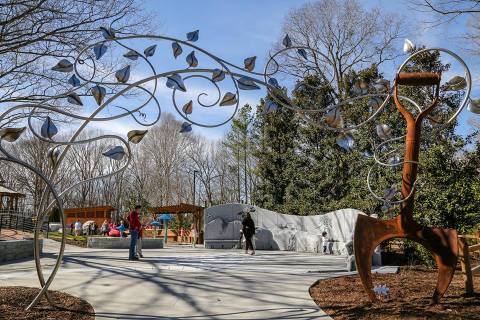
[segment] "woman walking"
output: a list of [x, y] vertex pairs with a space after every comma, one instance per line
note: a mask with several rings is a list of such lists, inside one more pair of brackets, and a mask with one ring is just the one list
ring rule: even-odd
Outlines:
[[255, 233], [255, 225], [253, 220], [251, 217], [250, 213], [247, 213], [245, 218], [243, 219], [242, 224], [242, 230], [246, 240], [246, 249], [245, 253], [248, 254], [249, 247], [252, 250], [251, 255], [255, 255], [255, 250], [253, 246], [252, 239]]

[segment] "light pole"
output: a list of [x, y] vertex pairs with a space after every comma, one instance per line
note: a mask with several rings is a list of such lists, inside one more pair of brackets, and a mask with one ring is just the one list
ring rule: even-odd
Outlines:
[[193, 204], [196, 205], [196, 174], [200, 171], [194, 170], [193, 181]]

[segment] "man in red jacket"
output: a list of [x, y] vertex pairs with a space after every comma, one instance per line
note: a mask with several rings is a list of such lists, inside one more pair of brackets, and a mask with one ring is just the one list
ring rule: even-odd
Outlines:
[[129, 253], [129, 260], [139, 260], [138, 256], [136, 256], [136, 247], [139, 234], [139, 233], [141, 226], [139, 218], [139, 214], [142, 207], [138, 204], [135, 208], [135, 210], [130, 213], [128, 217], [130, 234], [131, 238], [131, 241]]

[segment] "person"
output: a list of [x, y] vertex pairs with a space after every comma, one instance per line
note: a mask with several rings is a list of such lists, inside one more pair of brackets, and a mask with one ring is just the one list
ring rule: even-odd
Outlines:
[[185, 236], [185, 231], [183, 227], [180, 229], [180, 243], [183, 244]]
[[94, 222], [90, 225], [90, 229], [91, 235], [95, 235], [96, 229], [96, 223]]
[[242, 222], [242, 232], [245, 237], [246, 241], [246, 246], [245, 253], [248, 254], [249, 247], [252, 250], [251, 255], [255, 255], [255, 250], [253, 246], [252, 239], [255, 233], [255, 225], [253, 220], [251, 217], [250, 212], [248, 212]]
[[141, 223], [136, 246], [136, 252], [138, 257], [142, 258], [144, 257], [142, 251], [143, 239], [143, 235], [144, 227]]
[[197, 228], [195, 224], [192, 224], [191, 227], [192, 241], [192, 245], [194, 249], [196, 246], [196, 245], [198, 234]]
[[327, 254], [327, 247], [328, 243], [327, 232], [324, 231], [322, 234], [322, 239], [323, 253], [326, 254]]
[[120, 223], [118, 227], [117, 225], [117, 229], [120, 233], [121, 238], [122, 237], [126, 237], [126, 233], [125, 232], [126, 228], [125, 228], [123, 220], [122, 219]]
[[71, 222], [70, 227], [70, 235], [73, 235], [74, 231], [74, 224], [75, 223]]
[[107, 220], [104, 220], [104, 221], [101, 227], [101, 232], [103, 236], [108, 236], [109, 230], [109, 228]]
[[75, 232], [75, 238], [80, 235], [82, 234], [82, 224], [78, 218], [77, 221], [76, 221], [74, 226]]
[[129, 223], [131, 240], [129, 254], [129, 260], [139, 260], [138, 256], [136, 255], [136, 251], [137, 241], [139, 233], [141, 226], [139, 219], [139, 214], [142, 207], [138, 204], [135, 208], [135, 210], [130, 213], [128, 217], [128, 221]]

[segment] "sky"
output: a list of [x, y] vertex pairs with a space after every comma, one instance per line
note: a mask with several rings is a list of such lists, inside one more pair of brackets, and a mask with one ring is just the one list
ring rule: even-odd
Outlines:
[[[295, 0], [244, 0], [240, 1], [208, 0], [197, 1], [193, 0], [145, 0], [144, 5], [145, 11], [153, 15], [152, 25], [159, 28], [153, 33], [185, 40], [187, 31], [200, 30], [199, 39], [195, 44], [221, 58], [232, 63], [242, 66], [245, 58], [257, 55], [257, 65], [254, 71], [261, 71], [274, 43], [283, 37], [281, 27], [286, 16], [292, 10], [309, 1]], [[479, 74], [478, 65], [478, 58], [470, 56], [460, 47], [462, 43], [458, 38], [465, 30], [466, 18], [457, 19], [454, 23], [431, 27], [421, 21], [431, 21], [434, 17], [427, 13], [418, 12], [411, 9], [409, 1], [368, 0], [359, 2], [367, 9], [377, 6], [386, 12], [402, 15], [406, 22], [406, 30], [395, 46], [402, 52], [404, 38], [408, 38], [418, 45], [424, 45], [428, 47], [445, 47], [458, 53], [469, 65], [474, 76]], [[154, 57], [150, 58], [158, 72], [186, 68], [185, 57], [190, 51], [184, 46], [184, 53], [177, 59], [173, 59], [170, 46], [171, 42], [157, 42], [149, 40], [141, 40], [130, 43], [138, 50], [153, 44], [159, 44]], [[179, 109], [190, 99], [196, 99], [197, 94], [206, 93], [201, 99], [207, 103], [214, 102], [217, 94], [215, 88], [204, 79], [190, 79], [185, 81], [188, 93], [177, 98]], [[234, 108], [202, 108], [202, 113], [193, 112], [192, 116], [197, 115], [196, 120], [211, 124], [224, 122], [233, 114]], [[164, 80], [160, 80], [157, 95], [162, 111], [173, 113], [180, 119], [172, 104], [171, 89], [166, 88]], [[104, 130], [117, 133], [124, 133], [131, 129], [138, 129], [138, 125], [132, 121], [123, 119], [112, 123], [98, 125]], [[194, 131], [214, 140], [220, 139], [230, 127], [228, 123], [216, 128], [203, 128], [194, 126]], [[251, 91], [240, 91], [240, 105], [248, 103], [254, 106], [267, 92], [263, 89]], [[459, 118], [460, 124], [458, 131], [464, 135], [472, 130], [467, 120], [476, 116], [464, 110]], [[402, 56], [399, 60], [383, 65], [382, 70], [387, 79], [392, 79], [398, 66], [406, 56]], [[139, 65], [132, 68], [131, 80], [138, 80], [152, 74], [143, 66]], [[200, 67], [208, 68], [218, 66], [209, 58], [196, 52]], [[477, 80], [474, 84], [473, 97], [480, 96]], [[154, 116], [154, 108], [145, 110], [149, 119]]]

